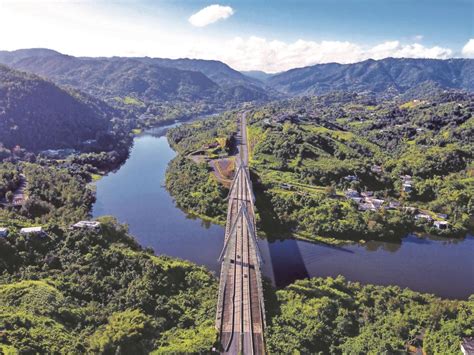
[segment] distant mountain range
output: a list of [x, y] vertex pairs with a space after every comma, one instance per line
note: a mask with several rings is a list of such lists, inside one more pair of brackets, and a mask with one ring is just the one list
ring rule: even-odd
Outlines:
[[352, 64], [329, 63], [294, 69], [274, 75], [259, 71], [239, 72], [219, 61], [191, 59], [167, 59], [143, 57], [133, 58], [124, 57], [98, 58], [72, 57], [47, 49], [25, 49], [10, 52], [0, 51], [0, 63], [22, 70], [34, 73], [49, 79], [60, 85], [68, 85], [95, 96], [105, 99], [130, 96], [146, 101], [185, 102], [199, 101], [212, 105], [226, 103], [236, 104], [252, 101], [266, 101], [284, 96], [309, 95], [316, 95], [334, 91], [372, 92], [376, 94], [395, 95], [437, 89], [449, 89], [474, 91], [474, 59], [451, 59], [447, 60], [425, 59], [402, 59], [389, 58], [381, 60], [369, 60]]
[[443, 89], [452, 89], [474, 91], [474, 59], [452, 59], [446, 60], [424, 59], [403, 59], [388, 58], [380, 60], [368, 60], [353, 64], [341, 64], [333, 63], [316, 65], [303, 68], [294, 69], [272, 76], [267, 80], [267, 84], [277, 90], [289, 95], [316, 95], [334, 91], [352, 91], [356, 92], [369, 91], [379, 94], [385, 93], [402, 94], [408, 91], [414, 91], [417, 87], [425, 91], [428, 86]]
[[213, 61], [182, 59], [177, 60], [150, 58], [123, 58], [119, 57], [105, 58], [89, 58], [68, 56], [46, 49], [29, 49], [10, 52], [0, 52], [0, 62], [14, 68], [34, 73], [49, 79], [60, 85], [67, 85], [103, 99], [109, 99], [115, 97], [133, 97], [148, 102], [193, 102], [200, 101], [208, 104], [235, 103], [254, 101], [265, 101], [269, 99], [269, 92], [260, 81], [248, 77], [221, 62]]
[[54, 84], [35, 75], [13, 70], [0, 64], [0, 142], [9, 148], [19, 145], [30, 150], [39, 150], [53, 148], [76, 148], [89, 139], [95, 140], [102, 133], [106, 134], [110, 126], [111, 120], [117, 113], [117, 111], [98, 99], [89, 96], [74, 90], [60, 88]]

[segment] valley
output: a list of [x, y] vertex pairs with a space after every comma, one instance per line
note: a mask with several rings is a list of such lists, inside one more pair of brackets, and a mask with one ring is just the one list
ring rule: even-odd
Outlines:
[[[0, 149], [0, 341], [0, 352], [11, 353], [208, 353], [218, 345], [215, 324], [220, 254], [223, 246], [229, 187], [236, 167], [238, 120], [244, 114], [248, 121], [243, 137], [248, 148], [250, 176], [256, 197], [256, 221], [263, 274], [266, 326], [264, 330], [265, 348], [270, 353], [299, 351], [303, 353], [379, 353], [422, 349], [428, 353], [456, 353], [461, 337], [472, 336], [474, 268], [472, 263], [474, 175], [472, 59], [433, 60], [392, 58], [344, 65], [326, 64], [270, 75], [240, 73], [221, 62], [191, 59], [75, 57], [44, 49], [0, 52]], [[19, 190], [28, 197], [16, 206], [11, 199]]]

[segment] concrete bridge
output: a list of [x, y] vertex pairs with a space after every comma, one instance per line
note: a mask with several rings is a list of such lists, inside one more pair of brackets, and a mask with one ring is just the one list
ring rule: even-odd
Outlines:
[[260, 265], [261, 258], [257, 243], [254, 207], [255, 199], [248, 169], [248, 157], [245, 114], [242, 114], [239, 124], [239, 133], [237, 138], [239, 150], [236, 163], [236, 169], [232, 183], [230, 187], [224, 245], [220, 258], [222, 263], [221, 268], [219, 294], [216, 318], [216, 327], [219, 332], [219, 337], [222, 353], [237, 354], [265, 354], [264, 338], [265, 318], [264, 303]]

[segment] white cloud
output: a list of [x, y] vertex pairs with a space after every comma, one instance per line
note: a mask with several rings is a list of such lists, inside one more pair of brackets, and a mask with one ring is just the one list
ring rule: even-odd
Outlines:
[[[443, 59], [456, 56], [451, 49], [438, 46], [426, 46], [412, 40], [406, 43], [395, 40], [368, 45], [347, 41], [320, 41], [298, 40], [290, 42], [253, 36], [249, 37], [228, 37], [217, 31], [211, 34], [195, 31], [187, 26], [178, 27], [173, 19], [165, 17], [166, 12], [153, 13], [133, 12], [123, 3], [131, 0], [122, 1], [113, 6], [101, 7], [91, 0], [74, 1], [70, 0], [58, 0], [47, 2], [16, 0], [0, 0], [0, 33], [11, 33], [7, 36], [0, 36], [0, 50], [41, 47], [54, 49], [66, 54], [81, 56], [141, 56], [179, 58], [183, 57], [220, 60], [239, 70], [263, 70], [269, 72], [277, 72], [293, 68], [328, 62], [351, 63], [371, 58], [376, 59], [392, 57], [437, 58]], [[468, 41], [462, 51], [462, 56], [474, 58], [474, 38]]]
[[414, 40], [415, 42], [419, 42], [423, 40], [424, 38], [424, 36], [419, 34], [414, 36], [413, 35], [412, 40]]
[[220, 20], [226, 19], [234, 14], [234, 10], [229, 6], [223, 6], [215, 4], [206, 7], [194, 14], [188, 19], [190, 23], [194, 26], [199, 27], [203, 27], [216, 22]]
[[466, 43], [462, 49], [462, 55], [469, 58], [474, 58], [474, 38], [472, 38]]
[[278, 72], [297, 67], [301, 67], [321, 63], [336, 62], [345, 64], [352, 63], [368, 59], [379, 59], [391, 57], [430, 58], [445, 59], [450, 57], [454, 54], [451, 49], [437, 46], [427, 47], [417, 43], [409, 44], [402, 44], [398, 41], [387, 41], [371, 47], [345, 41], [323, 41], [319, 42], [300, 40], [290, 43], [257, 37], [250, 37], [246, 39], [237, 37], [218, 48], [212, 55], [217, 58], [240, 70], [263, 70], [269, 72]]

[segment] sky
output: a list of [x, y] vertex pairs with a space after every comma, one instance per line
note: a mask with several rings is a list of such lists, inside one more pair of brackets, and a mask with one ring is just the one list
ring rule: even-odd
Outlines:
[[474, 58], [474, 0], [254, 0], [234, 1], [164, 0], [0, 0], [0, 50], [12, 50], [24, 48], [50, 48], [66, 54], [78, 56], [142, 56], [176, 58], [184, 57], [221, 60], [237, 70], [260, 70], [273, 73], [299, 67], [328, 62], [351, 63], [371, 58], [380, 59], [388, 57], [436, 58], [443, 59], [460, 57]]

